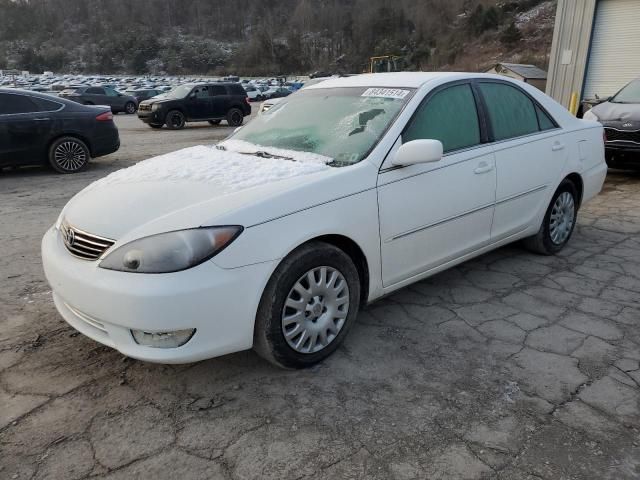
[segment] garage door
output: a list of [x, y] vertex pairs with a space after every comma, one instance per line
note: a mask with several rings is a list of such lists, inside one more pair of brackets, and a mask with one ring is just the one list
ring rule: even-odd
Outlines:
[[640, 0], [600, 0], [597, 6], [595, 22], [591, 47], [584, 87], [583, 98], [592, 99], [597, 95], [602, 98], [615, 94], [622, 87], [632, 79], [640, 77]]

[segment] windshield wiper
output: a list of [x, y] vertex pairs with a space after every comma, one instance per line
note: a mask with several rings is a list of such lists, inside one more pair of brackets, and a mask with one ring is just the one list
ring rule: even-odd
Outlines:
[[285, 156], [277, 155], [264, 151], [256, 151], [254, 152], [237, 152], [237, 153], [245, 155], [257, 156], [257, 157], [269, 159], [281, 159], [293, 161], [297, 161], [292, 157], [289, 157]]

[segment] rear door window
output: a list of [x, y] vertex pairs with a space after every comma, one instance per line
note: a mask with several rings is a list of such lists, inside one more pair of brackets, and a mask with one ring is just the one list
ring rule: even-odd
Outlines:
[[481, 141], [479, 120], [473, 93], [470, 84], [462, 84], [449, 87], [437, 92], [419, 107], [414, 117], [402, 136], [403, 143], [418, 139], [433, 139], [442, 141], [444, 152], [449, 152], [478, 145]]
[[85, 93], [90, 94], [100, 95], [104, 95], [106, 94], [104, 89], [100, 87], [89, 87], [85, 92]]
[[227, 95], [227, 92], [224, 86], [220, 85], [214, 85], [212, 86], [211, 87], [211, 95], [214, 96], [223, 95]]
[[490, 122], [495, 140], [499, 141], [536, 133], [540, 130], [538, 123], [538, 115], [534, 103], [529, 97], [516, 87], [501, 83], [480, 82], [478, 85], [486, 104]]
[[38, 108], [34, 102], [33, 103], [29, 97], [23, 95], [7, 94], [0, 94], [0, 115], [30, 113], [38, 111]]

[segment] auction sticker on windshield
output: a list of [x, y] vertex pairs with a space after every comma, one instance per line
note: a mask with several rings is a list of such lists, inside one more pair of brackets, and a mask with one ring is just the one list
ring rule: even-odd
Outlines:
[[400, 99], [404, 99], [409, 92], [409, 90], [396, 89], [388, 88], [369, 88], [361, 95], [364, 97], [378, 97]]

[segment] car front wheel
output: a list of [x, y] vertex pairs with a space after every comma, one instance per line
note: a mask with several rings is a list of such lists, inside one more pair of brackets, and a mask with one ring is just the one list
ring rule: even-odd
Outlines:
[[74, 173], [79, 171], [86, 167], [90, 159], [90, 153], [86, 144], [78, 138], [72, 137], [62, 137], [53, 142], [49, 149], [49, 162], [53, 169], [60, 173]]
[[289, 368], [304, 368], [318, 363], [336, 350], [345, 337], [357, 317], [360, 301], [360, 284], [358, 272], [351, 258], [337, 247], [321, 242], [312, 242], [301, 247], [290, 254], [276, 269], [263, 293], [257, 314], [254, 332], [254, 348], [259, 355], [276, 365]]
[[127, 102], [125, 105], [125, 112], [128, 114], [133, 114], [135, 113], [137, 109], [135, 104], [132, 102]]
[[537, 234], [531, 237], [524, 239], [524, 245], [529, 249], [534, 252], [545, 255], [552, 255], [562, 250], [569, 240], [573, 232], [575, 226], [577, 215], [579, 198], [574, 183], [569, 180], [564, 180], [557, 189], [549, 205], [542, 223]]
[[172, 130], [176, 130], [184, 128], [186, 121], [184, 114], [177, 110], [173, 110], [167, 113], [166, 122], [167, 128]]

